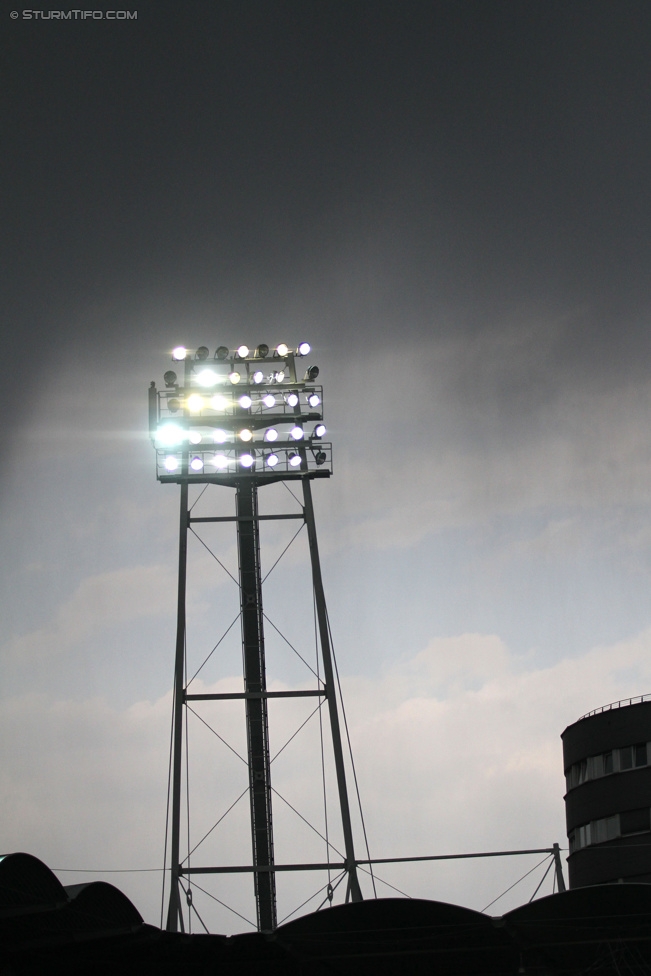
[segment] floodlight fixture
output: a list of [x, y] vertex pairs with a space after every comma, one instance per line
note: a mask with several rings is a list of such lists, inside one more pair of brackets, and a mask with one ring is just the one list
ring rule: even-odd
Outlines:
[[323, 451], [319, 451], [314, 454], [315, 463], [319, 466], [321, 466], [327, 461], [327, 454]]
[[203, 387], [210, 387], [215, 385], [219, 380], [218, 374], [211, 368], [208, 367], [201, 370], [196, 376], [196, 382]]
[[293, 407], [297, 406], [299, 402], [299, 396], [294, 392], [288, 394], [285, 398], [286, 402], [288, 406]]
[[166, 387], [174, 387], [177, 382], [177, 375], [173, 370], [169, 370], [165, 372], [163, 379], [165, 383]]
[[211, 398], [210, 403], [211, 408], [215, 410], [225, 410], [228, 405], [228, 400], [224, 396], [220, 394], [216, 394]]
[[250, 352], [249, 347], [243, 344], [237, 348], [236, 353], [239, 358], [244, 359], [248, 357]]
[[215, 354], [215, 359], [222, 361], [226, 359], [229, 354], [229, 348], [222, 345], [217, 348]]
[[259, 384], [263, 382], [264, 378], [263, 372], [257, 369], [252, 375], [252, 379], [255, 384]]
[[192, 430], [194, 431], [190, 431], [188, 436], [190, 443], [195, 445], [201, 443], [202, 437], [201, 432]]
[[296, 453], [293, 453], [289, 455], [288, 459], [290, 466], [295, 467], [299, 467], [301, 464], [301, 459], [300, 455]]
[[209, 355], [209, 348], [205, 346], [201, 346], [196, 350], [195, 357], [198, 360], [203, 361], [207, 359]]
[[253, 439], [253, 434], [250, 429], [244, 428], [238, 432], [238, 435], [241, 440], [245, 442], [249, 442]]
[[181, 444], [183, 440], [183, 429], [174, 423], [168, 423], [163, 425], [158, 429], [156, 437], [161, 445], [168, 447], [173, 447]]
[[285, 370], [279, 370], [272, 374], [272, 378], [274, 382], [278, 383], [282, 383], [285, 378]]
[[320, 404], [321, 400], [318, 394], [314, 393], [309, 395], [308, 399], [308, 403], [311, 408], [316, 408]]
[[276, 398], [271, 394], [267, 394], [261, 399], [264, 405], [269, 408], [273, 407], [276, 403]]
[[172, 398], [167, 401], [168, 410], [172, 413], [176, 413], [181, 407], [181, 403], [179, 399], [175, 398]]
[[223, 469], [227, 467], [229, 463], [229, 459], [225, 455], [221, 454], [217, 454], [211, 459], [211, 463], [218, 469]]
[[312, 382], [318, 378], [319, 372], [319, 367], [314, 365], [309, 367], [304, 376], [304, 381]]
[[287, 356], [289, 352], [289, 346], [285, 343], [279, 343], [276, 348], [275, 352], [277, 356], [282, 358]]
[[298, 426], [294, 426], [290, 432], [291, 437], [295, 440], [301, 440], [304, 436], [304, 432], [302, 428]]
[[234, 370], [228, 374], [228, 378], [231, 384], [235, 385], [239, 383], [241, 379], [240, 373]]
[[304, 356], [309, 355], [311, 348], [310, 344], [304, 341], [299, 343], [297, 351], [299, 355]]
[[219, 429], [215, 429], [213, 433], [213, 439], [215, 443], [222, 444], [226, 442], [228, 438], [228, 435], [226, 431]]
[[204, 403], [203, 397], [198, 394], [194, 393], [189, 396], [187, 400], [187, 406], [191, 413], [198, 413], [203, 409]]
[[278, 463], [279, 459], [278, 455], [274, 453], [270, 453], [272, 454], [267, 455], [265, 459], [267, 465], [271, 467], [275, 467]]
[[243, 409], [247, 409], [251, 407], [253, 402], [250, 396], [244, 393], [239, 399], [239, 404]]
[[248, 468], [252, 467], [254, 463], [254, 457], [250, 454], [246, 453], [241, 455], [239, 459], [242, 466]]
[[324, 436], [326, 432], [326, 426], [322, 423], [320, 423], [315, 426], [313, 433], [313, 437], [320, 439]]
[[267, 357], [269, 353], [269, 346], [266, 344], [259, 344], [256, 350], [256, 354], [257, 358], [261, 358], [263, 359]]
[[195, 455], [190, 462], [190, 466], [193, 471], [197, 472], [203, 470], [203, 461], [201, 457]]
[[278, 431], [274, 428], [270, 428], [265, 431], [264, 438], [268, 442], [272, 442], [277, 440], [278, 436]]
[[175, 471], [178, 467], [178, 459], [174, 456], [169, 456], [165, 458], [164, 464], [165, 468], [169, 473]]
[[176, 361], [183, 361], [186, 357], [187, 353], [187, 349], [183, 346], [178, 346], [173, 349], [172, 354], [172, 359]]

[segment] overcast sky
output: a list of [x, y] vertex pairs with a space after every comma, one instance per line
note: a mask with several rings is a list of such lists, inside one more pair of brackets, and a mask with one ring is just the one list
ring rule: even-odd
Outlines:
[[[43, 20], [3, 2], [2, 170], [4, 410], [0, 483], [2, 564], [1, 849], [35, 853], [73, 884], [88, 870], [162, 867], [173, 650], [178, 488], [157, 485], [145, 424], [148, 382], [161, 383], [172, 347], [310, 340], [325, 392], [325, 415], [334, 448], [334, 477], [315, 485], [315, 505], [328, 603], [373, 857], [565, 844], [560, 732], [583, 713], [612, 700], [651, 692], [649, 331], [651, 14], [647, 1], [495, 0], [222, 0], [218, 3], [136, 0], [137, 20]], [[482, 908], [537, 860], [388, 869], [380, 875], [408, 893]], [[221, 635], [238, 594], [197, 544], [192, 553], [189, 648], [198, 661]], [[303, 649], [313, 647], [308, 554], [300, 537], [270, 580], [269, 613]], [[197, 839], [238, 794], [239, 761], [196, 736]], [[314, 720], [279, 761], [273, 785], [316, 810], [319, 784], [307, 780], [319, 757]], [[151, 922], [159, 920], [160, 873], [111, 876]], [[246, 857], [246, 808], [240, 803], [205, 858]], [[276, 802], [278, 851], [323, 858], [306, 840]], [[240, 680], [236, 641], [203, 677], [206, 687], [236, 687]], [[212, 891], [251, 918], [250, 880], [222, 881]], [[270, 680], [290, 687], [306, 678], [287, 661], [270, 636]], [[291, 911], [318, 881], [283, 889], [279, 914]], [[215, 931], [242, 931], [246, 923], [211, 903]], [[288, 539], [279, 527], [267, 535], [262, 561], [269, 567]], [[298, 713], [276, 719], [272, 750], [303, 720]], [[214, 720], [231, 741], [244, 741], [235, 714]], [[526, 881], [492, 910], [506, 909], [531, 897]], [[229, 533], [213, 537], [227, 565], [236, 565]], [[230, 511], [230, 490], [212, 488], [215, 507]]]

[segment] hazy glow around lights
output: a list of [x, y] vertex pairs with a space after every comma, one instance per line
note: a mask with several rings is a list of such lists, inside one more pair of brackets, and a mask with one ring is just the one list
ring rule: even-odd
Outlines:
[[240, 458], [240, 463], [245, 467], [250, 467], [254, 464], [254, 459], [252, 455], [248, 454], [243, 454]]
[[218, 382], [219, 378], [218, 374], [213, 370], [209, 368], [205, 368], [198, 373], [196, 377], [196, 382], [203, 387], [208, 387], [213, 386]]
[[251, 430], [245, 428], [239, 432], [239, 436], [242, 441], [248, 442], [252, 440], [253, 435]]
[[244, 395], [239, 398], [239, 403], [242, 408], [247, 409], [252, 406], [252, 401], [251, 397], [247, 395]]
[[228, 405], [228, 401], [223, 395], [217, 394], [211, 398], [210, 403], [211, 407], [215, 410], [224, 410]]
[[188, 398], [187, 403], [188, 409], [192, 412], [198, 412], [202, 409], [204, 404], [203, 399], [199, 394], [191, 394]]
[[172, 354], [172, 358], [177, 361], [181, 361], [185, 359], [187, 354], [186, 348], [182, 346], [178, 346], [173, 349]]
[[178, 425], [170, 423], [163, 426], [157, 431], [157, 438], [160, 444], [167, 446], [174, 446], [182, 443], [183, 437], [183, 431]]
[[195, 445], [200, 443], [202, 439], [201, 434], [197, 431], [190, 431], [189, 435], [189, 439], [190, 443], [195, 444]]
[[227, 432], [223, 430], [219, 429], [215, 429], [213, 437], [215, 443], [222, 444], [226, 442], [228, 438]]
[[263, 397], [263, 402], [266, 407], [270, 408], [274, 406], [276, 402], [275, 398], [272, 394], [268, 394]]
[[222, 469], [228, 466], [229, 460], [225, 455], [221, 454], [217, 454], [211, 459], [211, 463], [217, 468]]
[[167, 471], [175, 471], [178, 467], [178, 462], [177, 458], [173, 456], [170, 456], [165, 459], [164, 465]]
[[190, 466], [194, 471], [198, 471], [202, 470], [203, 466], [203, 460], [199, 457], [195, 457], [190, 461]]

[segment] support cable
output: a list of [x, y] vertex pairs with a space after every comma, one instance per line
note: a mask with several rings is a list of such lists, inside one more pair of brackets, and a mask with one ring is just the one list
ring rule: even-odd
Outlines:
[[247, 786], [245, 789], [238, 797], [228, 808], [210, 829], [192, 849], [188, 854], [186, 860], [189, 859], [190, 855], [195, 851], [212, 832], [225, 818], [237, 804], [249, 791], [251, 787]]
[[192, 512], [194, 508], [200, 500], [203, 495], [209, 487], [209, 483], [206, 483], [201, 491], [188, 511], [188, 514]]
[[[352, 748], [345, 706], [341, 686], [331, 627], [328, 612], [326, 607], [326, 618], [334, 668], [344, 724], [357, 800], [360, 816], [367, 858], [371, 862], [369, 846], [358, 781]], [[372, 863], [369, 863], [370, 873], [374, 895], [377, 899], [377, 893]]]
[[164, 843], [164, 857], [162, 887], [161, 900], [161, 915], [160, 928], [163, 928], [165, 893], [165, 876], [167, 868], [167, 849], [169, 830], [170, 802], [172, 771], [173, 741], [174, 723], [174, 709], [175, 695], [173, 692], [172, 699], [172, 714], [170, 728], [170, 738], [168, 770], [167, 794]]
[[[323, 713], [319, 708], [319, 729], [321, 762], [322, 784], [324, 815], [324, 823], [326, 850], [326, 859], [328, 863], [328, 884], [331, 885], [330, 851], [329, 846], [329, 828], [327, 798], [324, 743], [323, 724]], [[313, 590], [313, 606], [314, 628], [315, 652], [315, 660], [318, 680], [320, 681], [320, 661], [318, 637], [318, 627], [316, 603], [316, 595]]]
[[[329, 881], [327, 884], [323, 885], [315, 892], [278, 922], [279, 926], [283, 924], [293, 915], [315, 898], [323, 891], [331, 886]], [[333, 892], [346, 875], [345, 870], [341, 872], [341, 873], [333, 889]], [[315, 911], [319, 911], [323, 904], [327, 901], [329, 901], [329, 895], [325, 895], [327, 896]]]
[[[326, 841], [326, 838], [295, 808], [273, 787], [271, 787], [273, 793], [279, 797], [299, 818], [323, 840]], [[331, 843], [330, 846], [338, 855], [343, 860], [345, 860], [345, 856]]]
[[239, 583], [235, 578], [219, 559], [212, 551], [210, 548], [201, 538], [191, 526], [189, 526], [189, 530], [204, 547], [224, 571], [239, 588]]
[[[190, 852], [190, 800], [189, 777], [189, 746], [188, 723], [188, 711], [186, 706], [185, 713], [185, 757], [186, 763], [185, 767], [186, 775], [186, 816], [187, 838], [187, 848]], [[188, 890], [186, 893], [186, 898], [188, 905], [188, 929], [190, 935], [192, 933], [191, 896], [190, 881], [188, 883]], [[187, 689], [187, 631], [186, 636], [184, 650], [184, 666], [186, 687]], [[187, 855], [188, 867], [190, 854]]]
[[529, 903], [533, 901], [540, 888], [545, 880], [546, 877], [554, 863], [554, 859], [552, 858], [540, 882], [536, 888], [533, 894], [529, 900]]
[[494, 899], [488, 904], [480, 911], [484, 912], [499, 900], [539, 867], [548, 859], [544, 858], [528, 871], [520, 878]]
[[212, 649], [201, 665], [187, 683], [186, 690], [199, 673], [207, 663], [212, 655], [218, 648], [235, 624], [237, 623], [241, 616], [241, 611], [240, 611], [219, 640]]
[[317, 672], [316, 672], [282, 633], [270, 619], [263, 610], [263, 616], [266, 622], [268, 622], [289, 647], [306, 666], [314, 676], [318, 678]]
[[190, 711], [232, 752], [246, 765], [248, 766], [248, 762], [221, 736], [189, 705], [186, 703], [185, 708]]
[[203, 888], [195, 882], [193, 882], [194, 887], [196, 888], [223, 907], [237, 916], [257, 930], [257, 924], [241, 914], [227, 904], [223, 902], [211, 893]]
[[285, 481], [282, 481], [282, 483], [287, 490], [301, 508], [303, 508], [303, 504], [291, 490]]
[[290, 541], [285, 547], [261, 581], [261, 585], [265, 583], [269, 576], [278, 564], [305, 526], [303, 521]]
[[324, 701], [322, 700], [298, 728], [285, 743], [277, 753], [271, 758], [270, 763], [274, 762], [291, 742], [300, 732], [315, 714], [318, 711], [322, 708]]
[[[359, 869], [363, 872], [370, 875], [373, 881], [374, 893], [375, 891], [375, 879], [408, 899], [412, 899], [412, 896], [386, 881], [378, 876], [373, 874], [373, 872], [364, 868], [358, 864]], [[377, 894], [375, 896], [377, 899]]]

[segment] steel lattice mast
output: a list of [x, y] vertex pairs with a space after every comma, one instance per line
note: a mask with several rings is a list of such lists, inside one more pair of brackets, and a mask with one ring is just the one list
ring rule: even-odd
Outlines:
[[[179, 565], [172, 752], [171, 881], [167, 920], [168, 931], [183, 929], [181, 879], [185, 876], [250, 870], [253, 874], [258, 929], [271, 932], [276, 926], [276, 871], [344, 867], [348, 876], [347, 900], [361, 901], [348, 797], [334, 674], [311, 491], [311, 479], [332, 474], [332, 448], [323, 439], [322, 388], [315, 384], [319, 369], [310, 366], [301, 380], [296, 376], [297, 361], [310, 350], [306, 343], [293, 350], [281, 344], [272, 353], [263, 345], [252, 352], [242, 345], [236, 352], [219, 346], [212, 360], [206, 346], [193, 353], [180, 347], [172, 353], [176, 368], [165, 373], [165, 389], [158, 390], [152, 381], [149, 392], [150, 431], [156, 448], [158, 481], [180, 484]], [[252, 852], [252, 865], [184, 867], [180, 854], [182, 773], [184, 746], [184, 709], [188, 702], [196, 700], [245, 699]], [[345, 852], [343, 864], [277, 865], [274, 860], [272, 801], [267, 700], [299, 696], [325, 697], [328, 706]], [[303, 691], [271, 692], [267, 691], [260, 554], [260, 522], [267, 518], [293, 518], [297, 515], [259, 515], [258, 491], [261, 486], [289, 480], [301, 482], [303, 491], [302, 514], [307, 529], [324, 680], [320, 687]], [[235, 521], [237, 532], [244, 691], [240, 693], [191, 695], [185, 686], [187, 545], [188, 529], [195, 522]], [[235, 517], [192, 518], [187, 491], [192, 484], [219, 484], [235, 490]], [[175, 369], [184, 372], [180, 381]]]

